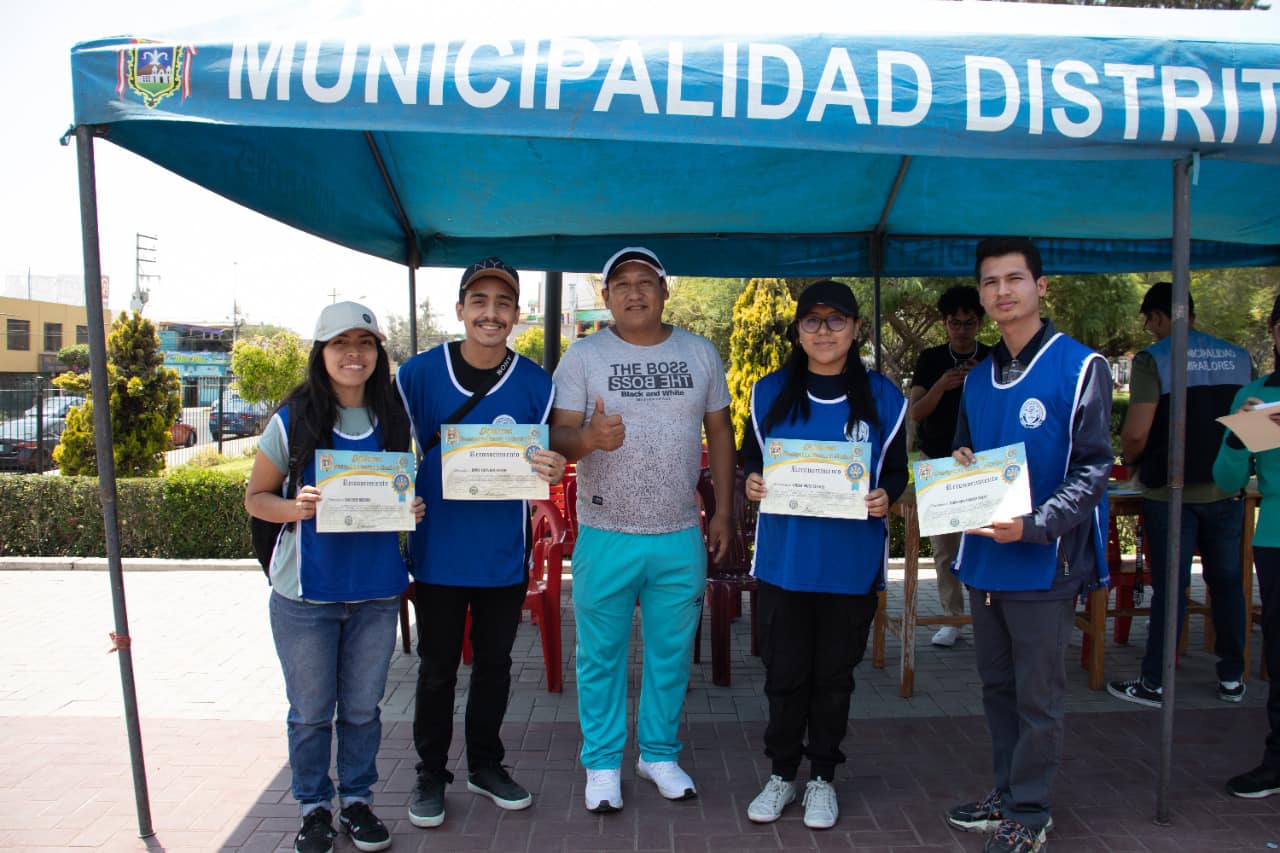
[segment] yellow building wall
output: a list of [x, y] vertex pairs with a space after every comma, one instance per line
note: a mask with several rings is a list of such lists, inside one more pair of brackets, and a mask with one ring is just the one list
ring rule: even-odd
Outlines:
[[[45, 323], [61, 324], [63, 347], [76, 344], [76, 326], [87, 326], [86, 308], [82, 306], [5, 297], [0, 297], [0, 373], [30, 373], [45, 372], [46, 368], [42, 368], [42, 355], [50, 356], [55, 360], [58, 352], [45, 350]], [[26, 320], [29, 324], [29, 350], [11, 350], [8, 329], [10, 320]], [[105, 325], [108, 334], [112, 320], [111, 311], [105, 311]]]

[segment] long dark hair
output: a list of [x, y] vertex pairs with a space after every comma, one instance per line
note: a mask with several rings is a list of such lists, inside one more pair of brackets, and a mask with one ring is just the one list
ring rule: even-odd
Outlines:
[[[808, 357], [799, 342], [798, 315], [787, 328], [786, 335], [792, 347], [782, 368], [786, 373], [786, 379], [779, 394], [770, 407], [764, 419], [763, 430], [766, 435], [778, 424], [807, 420], [810, 413], [810, 403], [808, 395]], [[859, 355], [858, 341], [856, 337], [848, 352], [842, 374], [849, 410], [845, 434], [852, 434], [854, 424], [860, 419], [874, 426], [880, 424], [870, 385], [869, 375]]]
[[[303, 446], [309, 450], [303, 454], [303, 462], [314, 448], [328, 446], [338, 415], [338, 407], [322, 354], [327, 342], [315, 341], [309, 355], [305, 379], [289, 393], [280, 405], [280, 410], [293, 405], [291, 412], [302, 412]], [[364, 404], [374, 422], [380, 427], [384, 450], [405, 452], [409, 449], [410, 429], [408, 417], [391, 381], [389, 358], [381, 341], [375, 337], [377, 359], [373, 373], [365, 383]]]
[[1268, 321], [1268, 331], [1273, 335], [1273, 346], [1274, 366], [1273, 370], [1280, 372], [1280, 348], [1274, 344], [1274, 328], [1280, 321], [1280, 295], [1278, 293]]

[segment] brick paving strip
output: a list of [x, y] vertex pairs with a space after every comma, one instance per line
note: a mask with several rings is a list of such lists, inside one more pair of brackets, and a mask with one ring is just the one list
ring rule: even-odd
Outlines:
[[[155, 836], [149, 844], [137, 839], [133, 792], [121, 711], [118, 665], [107, 652], [111, 615], [106, 574], [83, 565], [75, 570], [0, 571], [0, 614], [7, 628], [0, 658], [0, 850], [288, 850], [297, 827], [296, 808], [288, 792], [282, 685], [266, 621], [266, 591], [260, 574], [250, 571], [129, 571], [126, 581]], [[384, 733], [375, 805], [395, 836], [393, 850], [612, 851], [843, 849], [874, 851], [977, 851], [983, 838], [950, 831], [941, 814], [957, 801], [981, 795], [989, 783], [989, 748], [968, 640], [949, 650], [931, 648], [921, 633], [916, 697], [896, 697], [896, 669], [860, 665], [844, 765], [836, 777], [842, 815], [834, 830], [814, 833], [803, 826], [798, 804], [773, 826], [752, 825], [744, 810], [769, 773], [759, 740], [763, 727], [762, 668], [749, 654], [745, 619], [734, 624], [733, 688], [712, 687], [708, 654], [694, 669], [686, 709], [684, 762], [700, 787], [699, 799], [671, 804], [633, 776], [634, 744], [627, 754], [623, 786], [625, 811], [599, 818], [582, 809], [573, 669], [572, 607], [565, 598], [565, 693], [546, 693], [537, 631], [522, 625], [513, 654], [513, 696], [504, 735], [514, 775], [535, 793], [535, 806], [526, 812], [503, 812], [453, 783], [442, 828], [417, 830], [403, 816], [414, 778], [411, 730], [414, 660], [396, 651], [384, 704]], [[1265, 683], [1255, 678], [1243, 706], [1226, 706], [1214, 697], [1212, 662], [1193, 623], [1192, 650], [1180, 666], [1174, 774], [1170, 793], [1175, 825], [1164, 828], [1152, 824], [1160, 717], [1087, 689], [1085, 673], [1071, 661], [1066, 759], [1055, 787], [1055, 823], [1048, 848], [1058, 851], [1264, 850], [1280, 840], [1280, 796], [1256, 802], [1231, 798], [1221, 789], [1224, 778], [1255, 765], [1261, 750]], [[1138, 622], [1129, 645], [1108, 649], [1108, 672], [1120, 676], [1136, 670], [1145, 628]], [[922, 609], [936, 608], [932, 583], [924, 581]], [[460, 716], [453, 756], [457, 773], [461, 746]], [[459, 712], [467, 673], [460, 671]], [[344, 836], [336, 849], [354, 850]]]

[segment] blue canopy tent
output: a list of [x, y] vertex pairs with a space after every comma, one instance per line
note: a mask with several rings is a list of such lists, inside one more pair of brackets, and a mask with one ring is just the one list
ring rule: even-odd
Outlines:
[[[968, 275], [977, 237], [1013, 232], [1037, 238], [1050, 273], [1174, 269], [1175, 348], [1186, 345], [1186, 290], [1191, 266], [1280, 265], [1280, 146], [1276, 145], [1280, 57], [1280, 17], [1261, 14], [930, 2], [848, 4], [838, 11], [813, 0], [795, 0], [783, 9], [719, 8], [659, 0], [625, 12], [591, 3], [549, 12], [537, 4], [405, 5], [390, 12], [354, 10], [320, 23], [293, 9], [150, 39], [116, 38], [79, 44], [72, 52], [75, 122], [81, 169], [86, 282], [99, 281], [92, 140], [102, 137], [241, 204], [355, 250], [407, 264], [412, 307], [415, 269], [421, 265], [460, 266], [493, 253], [524, 269], [593, 270], [620, 245], [639, 242], [654, 248], [672, 273], [730, 275]], [[118, 632], [126, 636], [108, 425], [102, 406], [95, 414]], [[87, 287], [96, 394], [106, 396], [100, 293]], [[554, 273], [548, 285], [548, 342], [558, 341], [559, 290]], [[1163, 820], [1172, 706], [1168, 701], [1158, 815]], [[1181, 448], [1182, 380], [1175, 375], [1174, 439]], [[1173, 508], [1180, 506], [1181, 454], [1172, 453]], [[121, 654], [127, 706], [133, 692], [128, 654]], [[141, 756], [133, 713], [130, 739]]]

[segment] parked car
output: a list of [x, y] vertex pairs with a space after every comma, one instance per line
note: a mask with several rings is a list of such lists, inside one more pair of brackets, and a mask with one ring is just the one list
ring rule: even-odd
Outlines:
[[[52, 454], [66, 425], [65, 419], [69, 410], [84, 403], [85, 397], [74, 395], [63, 395], [43, 400], [41, 417], [37, 418], [37, 405], [32, 405], [16, 418], [0, 422], [0, 470], [8, 471], [39, 472], [53, 468]], [[43, 455], [40, 454], [40, 443], [37, 439], [37, 429], [42, 422], [43, 428]]]
[[171, 446], [175, 448], [194, 446], [198, 440], [196, 426], [185, 423], [182, 418], [182, 414], [180, 411], [177, 418], [170, 428]]
[[65, 419], [51, 417], [43, 420], [43, 454], [37, 438], [37, 420], [33, 417], [23, 417], [0, 423], [0, 470], [38, 473], [54, 467], [52, 455], [66, 424]]
[[271, 414], [270, 407], [262, 403], [250, 404], [233, 391], [225, 397], [225, 408], [216, 401], [211, 409], [209, 417], [209, 426], [212, 437], [216, 440], [219, 436], [229, 434], [239, 437], [259, 434]]

